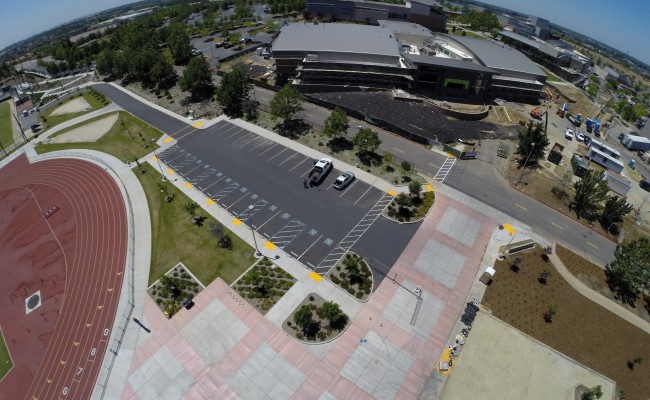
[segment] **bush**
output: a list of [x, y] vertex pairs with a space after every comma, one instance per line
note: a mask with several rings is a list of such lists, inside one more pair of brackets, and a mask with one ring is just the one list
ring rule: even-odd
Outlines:
[[310, 301], [314, 301], [315, 299], [313, 295], [310, 295], [309, 298]]
[[355, 295], [356, 294], [356, 290], [352, 287], [348, 287], [350, 288], [347, 288], [347, 290], [351, 295]]
[[300, 340], [304, 340], [304, 336], [301, 332], [297, 332], [299, 333], [296, 333], [296, 338]]
[[410, 162], [406, 161], [402, 161], [401, 166], [404, 171], [410, 171], [412, 168], [412, 164]]
[[323, 331], [319, 331], [317, 335], [319, 339], [319, 340], [323, 341], [326, 340], [327, 336], [327, 333]]
[[331, 277], [331, 281], [335, 284], [337, 284], [337, 285], [341, 283], [341, 280], [336, 276], [332, 275]]
[[365, 292], [363, 291], [358, 291], [356, 294], [356, 298], [361, 299], [365, 294]]
[[348, 289], [349, 287], [349, 282], [347, 281], [342, 281], [341, 283], [341, 287], [345, 288], [343, 289]]

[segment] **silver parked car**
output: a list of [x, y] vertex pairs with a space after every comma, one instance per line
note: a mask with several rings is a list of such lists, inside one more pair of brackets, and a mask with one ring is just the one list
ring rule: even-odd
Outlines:
[[355, 176], [353, 172], [347, 171], [343, 173], [336, 179], [336, 180], [333, 186], [337, 189], [341, 190], [347, 187], [355, 178]]

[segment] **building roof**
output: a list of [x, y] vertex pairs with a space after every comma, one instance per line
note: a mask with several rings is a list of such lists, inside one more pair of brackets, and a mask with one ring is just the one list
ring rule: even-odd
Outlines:
[[273, 52], [316, 52], [361, 53], [367, 54], [400, 57], [398, 43], [391, 30], [377, 26], [371, 26], [348, 24], [328, 24], [292, 23], [282, 27], [280, 33], [273, 43]]
[[518, 41], [528, 45], [530, 47], [538, 49], [539, 48], [541, 43], [522, 35], [510, 31], [504, 30], [503, 29], [500, 33], [501, 35]]
[[433, 36], [433, 33], [428, 29], [418, 24], [410, 22], [402, 21], [378, 20], [379, 26], [390, 30], [396, 34], [405, 34], [422, 36], [426, 36], [428, 37]]
[[416, 64], [421, 64], [432, 65], [476, 72], [485, 72], [493, 74], [498, 74], [498, 72], [492, 69], [473, 62], [434, 56], [410, 54], [404, 54], [404, 58], [409, 60]]
[[479, 61], [489, 68], [508, 71], [517, 71], [540, 76], [546, 76], [544, 72], [534, 63], [522, 53], [517, 50], [502, 45], [489, 40], [468, 37], [443, 35], [460, 43], [469, 49], [476, 57]]
[[435, 0], [411, 0], [411, 2], [421, 3], [422, 4], [431, 6], [435, 7], [439, 7], [441, 8], [444, 6]]

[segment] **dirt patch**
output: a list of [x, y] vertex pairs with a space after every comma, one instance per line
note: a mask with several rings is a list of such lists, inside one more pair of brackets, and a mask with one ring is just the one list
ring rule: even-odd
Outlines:
[[60, 106], [49, 115], [59, 115], [75, 113], [82, 112], [90, 108], [90, 104], [82, 97], [78, 97]]
[[646, 308], [646, 304], [650, 304], [650, 297], [642, 295], [638, 298], [633, 306], [624, 302], [619, 301], [616, 296], [609, 288], [605, 271], [603, 268], [572, 252], [566, 248], [558, 244], [556, 247], [556, 253], [570, 272], [584, 284], [605, 297], [613, 301], [647, 321], [650, 322], [650, 308]]
[[53, 137], [51, 143], [68, 143], [91, 142], [95, 142], [108, 132], [109, 132], [118, 119], [119, 115], [117, 112], [107, 117], [97, 120], [73, 129], [57, 136]]
[[[493, 315], [531, 336], [552, 347], [583, 364], [616, 381], [624, 391], [627, 399], [645, 399], [650, 391], [650, 380], [644, 378], [650, 375], [650, 363], [646, 362], [629, 369], [627, 363], [640, 355], [648, 360], [650, 356], [650, 337], [647, 333], [600, 306], [593, 303], [572, 288], [559, 274], [552, 264], [543, 260], [544, 251], [539, 246], [534, 249], [517, 255], [522, 258], [519, 272], [512, 272], [511, 267], [512, 259], [495, 262], [496, 273], [483, 298], [483, 305], [492, 311]], [[544, 316], [548, 311], [550, 305], [557, 305], [557, 313], [550, 323], [545, 322]], [[541, 284], [538, 280], [545, 269], [550, 273], [546, 284]]]

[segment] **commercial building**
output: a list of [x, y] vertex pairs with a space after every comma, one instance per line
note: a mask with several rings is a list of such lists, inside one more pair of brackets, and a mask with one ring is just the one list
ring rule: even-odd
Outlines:
[[443, 32], [446, 27], [446, 16], [442, 5], [434, 0], [414, 0], [408, 1], [404, 4], [394, 4], [361, 0], [307, 0], [306, 11], [307, 15], [318, 18], [329, 18], [337, 20], [343, 20], [363, 22], [370, 24], [377, 24], [381, 20], [392, 20], [417, 23], [435, 32]]
[[539, 99], [546, 77], [543, 71], [518, 51], [492, 41], [435, 33], [418, 24], [386, 20], [378, 20], [379, 26], [371, 26], [347, 24], [288, 24], [283, 27], [273, 44], [273, 54], [279, 83], [290, 81], [304, 91], [320, 91], [380, 89], [397, 88], [435, 98], [460, 99], [483, 102], [488, 96], [533, 103]]

